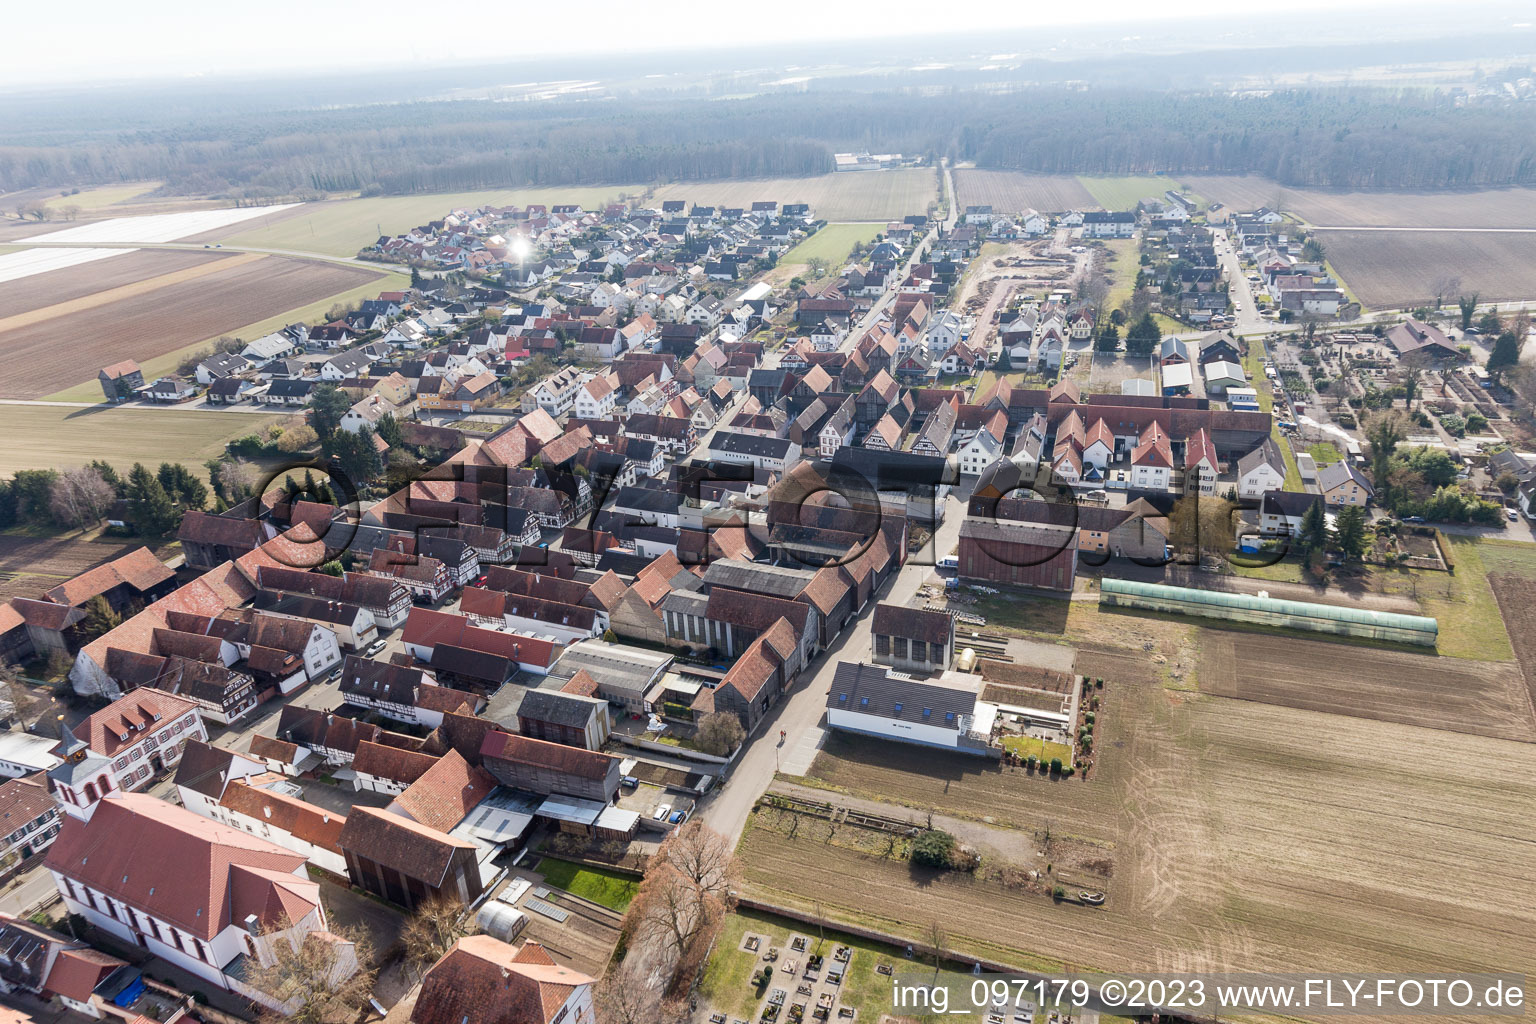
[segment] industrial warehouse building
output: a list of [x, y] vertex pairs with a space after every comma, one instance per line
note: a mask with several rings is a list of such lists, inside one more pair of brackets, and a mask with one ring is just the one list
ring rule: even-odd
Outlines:
[[1437, 641], [1438, 625], [1434, 618], [1365, 609], [1106, 578], [1101, 581], [1100, 604], [1104, 605], [1196, 616], [1434, 647]]

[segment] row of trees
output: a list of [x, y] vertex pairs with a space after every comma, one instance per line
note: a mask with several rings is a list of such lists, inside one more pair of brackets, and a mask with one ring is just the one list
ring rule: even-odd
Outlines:
[[1536, 163], [1526, 140], [1536, 136], [1536, 112], [1526, 105], [1461, 107], [1432, 95], [1377, 89], [1298, 88], [1242, 97], [1223, 92], [1166, 92], [1107, 86], [1088, 91], [1041, 85], [993, 95], [960, 89], [929, 95], [823, 90], [701, 102], [690, 96], [626, 96], [622, 119], [606, 104], [461, 102], [317, 104], [309, 97], [264, 109], [247, 97], [227, 110], [208, 109], [191, 128], [185, 111], [152, 103], [134, 105], [135, 132], [123, 135], [119, 120], [81, 115], [45, 121], [58, 145], [38, 145], [36, 129], [20, 115], [0, 135], [0, 191], [55, 185], [164, 179], [170, 193], [218, 193], [255, 202], [341, 190], [390, 193], [540, 186], [814, 175], [833, 171], [832, 152], [849, 149], [946, 154], [985, 167], [1055, 174], [1229, 173], [1265, 175], [1287, 185], [1371, 188], [1497, 185], [1536, 182]]
[[205, 508], [210, 493], [205, 483], [180, 463], [162, 463], [156, 473], [137, 462], [125, 479], [111, 465], [99, 460], [71, 470], [19, 470], [10, 481], [0, 481], [0, 528], [22, 523], [83, 529], [101, 525], [118, 500], [126, 501], [128, 519], [146, 536], [164, 536], [174, 531], [184, 510]]

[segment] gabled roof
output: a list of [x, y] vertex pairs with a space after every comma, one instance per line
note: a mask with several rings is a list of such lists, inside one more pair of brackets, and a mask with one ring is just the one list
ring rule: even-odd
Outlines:
[[457, 751], [449, 750], [394, 800], [389, 809], [420, 823], [445, 832], [450, 831], [495, 788], [495, 780], [482, 770], [470, 764]]
[[436, 889], [445, 881], [448, 869], [459, 851], [475, 851], [475, 844], [454, 837], [405, 817], [372, 807], [355, 807], [342, 830], [337, 843], [342, 849], [420, 880]]
[[118, 750], [137, 743], [148, 733], [155, 731], [179, 717], [196, 710], [197, 706], [193, 701], [155, 690], [147, 689], [130, 692], [74, 727], [73, 733], [87, 743], [92, 751], [107, 757], [114, 757]]
[[304, 868], [305, 858], [268, 841], [144, 794], [122, 793], [98, 803], [89, 823], [69, 815], [47, 854], [46, 866], [207, 941], [253, 912], [265, 924], [276, 924], [275, 906], [295, 920], [320, 907], [319, 884], [293, 873]]
[[46, 600], [77, 607], [86, 603], [92, 597], [106, 593], [119, 585], [126, 585], [142, 594], [175, 577], [175, 571], [159, 560], [148, 548], [140, 547], [102, 565], [96, 567], [46, 592]]
[[485, 934], [462, 937], [425, 976], [410, 1019], [411, 1024], [551, 1024], [577, 988], [593, 985], [593, 979], [570, 968], [557, 965], [539, 945], [530, 942], [517, 949]]
[[486, 733], [480, 750], [481, 756], [540, 767], [555, 772], [596, 780], [605, 779], [615, 761], [610, 755], [496, 730]]
[[1346, 483], [1352, 481], [1361, 487], [1367, 494], [1374, 495], [1374, 490], [1368, 480], [1352, 465], [1347, 458], [1324, 466], [1318, 472], [1318, 485], [1321, 492], [1325, 494]]
[[891, 636], [923, 641], [930, 644], [947, 645], [953, 640], [954, 626], [952, 617], [947, 613], [884, 603], [880, 603], [876, 607], [871, 629], [874, 634]]

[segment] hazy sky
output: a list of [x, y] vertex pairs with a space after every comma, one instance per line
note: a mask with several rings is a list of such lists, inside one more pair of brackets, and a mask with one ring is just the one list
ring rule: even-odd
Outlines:
[[[135, 4], [114, 0], [78, 0], [68, 3], [14, 0], [7, 11], [7, 46], [0, 79], [12, 83], [365, 66], [409, 74], [411, 67], [511, 59], [530, 54], [548, 56], [579, 51], [638, 51], [687, 47], [920, 34], [925, 31], [1021, 30], [1036, 26], [1096, 24], [1262, 12], [1221, 0], [1094, 0], [1079, 4], [1025, 0], [968, 0], [944, 5], [927, 0], [780, 0], [739, 3], [666, 0], [658, 4], [594, 0], [579, 3], [467, 0], [438, 4], [409, 0], [270, 0], [256, 5], [210, 4], [203, 0], [150, 0]], [[1294, 28], [1301, 13], [1381, 6], [1381, 0], [1287, 0], [1283, 7], [1286, 22]], [[1394, 10], [1427, 6], [1429, 0], [1399, 0]]]

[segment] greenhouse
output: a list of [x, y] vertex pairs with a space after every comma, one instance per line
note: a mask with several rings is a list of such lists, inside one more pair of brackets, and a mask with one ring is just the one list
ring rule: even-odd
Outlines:
[[1139, 609], [1388, 641], [1433, 647], [1437, 642], [1438, 624], [1434, 618], [1365, 609], [1106, 578], [1101, 583], [1100, 605]]

